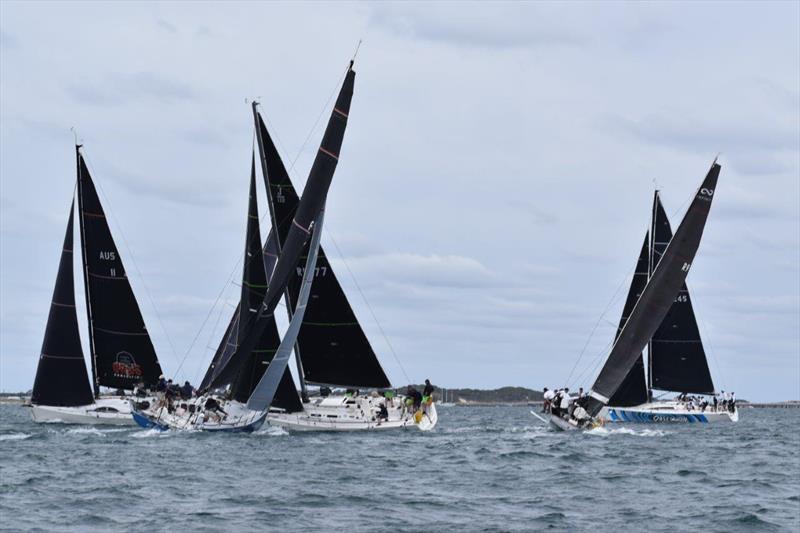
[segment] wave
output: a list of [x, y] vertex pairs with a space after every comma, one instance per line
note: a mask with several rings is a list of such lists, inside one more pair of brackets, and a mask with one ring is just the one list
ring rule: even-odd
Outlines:
[[253, 436], [288, 436], [290, 433], [283, 428], [275, 426], [266, 426], [252, 433]]
[[135, 431], [130, 435], [134, 438], [143, 438], [164, 437], [169, 435], [171, 433], [168, 431], [164, 431], [154, 428], [144, 429], [140, 431]]
[[661, 437], [669, 434], [669, 432], [663, 430], [651, 429], [634, 430], [634, 429], [624, 427], [612, 429], [608, 429], [607, 427], [598, 427], [585, 431], [585, 434], [594, 435], [611, 435], [618, 434], [639, 436], [646, 437]]
[[5, 434], [0, 435], [0, 442], [5, 441], [10, 441], [23, 440], [32, 437], [32, 434], [20, 433], [11, 433]]
[[65, 433], [70, 434], [81, 434], [102, 436], [106, 436], [104, 432], [94, 427], [80, 427], [76, 428], [67, 429]]

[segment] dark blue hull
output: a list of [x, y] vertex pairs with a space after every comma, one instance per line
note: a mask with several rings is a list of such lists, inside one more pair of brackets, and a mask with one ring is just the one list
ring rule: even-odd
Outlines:
[[[264, 424], [266, 417], [266, 411], [261, 417], [248, 424], [238, 426], [234, 425], [218, 427], [209, 427], [201, 426], [194, 429], [210, 432], [241, 433], [250, 433], [257, 430]], [[134, 410], [132, 413], [134, 420], [140, 427], [147, 429], [156, 429], [160, 431], [165, 431], [171, 429], [169, 425], [161, 422], [139, 411]]]

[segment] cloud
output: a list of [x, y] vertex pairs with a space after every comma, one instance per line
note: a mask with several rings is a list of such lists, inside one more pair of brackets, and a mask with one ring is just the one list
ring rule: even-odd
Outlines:
[[176, 80], [172, 80], [152, 72], [141, 71], [133, 74], [108, 74], [106, 78], [90, 84], [84, 83], [69, 85], [66, 90], [73, 100], [78, 103], [91, 106], [115, 106], [136, 101], [149, 100], [167, 104], [195, 99], [196, 93], [190, 85]]
[[483, 289], [489, 287], [507, 286], [510, 282], [499, 277], [478, 261], [470, 257], [454, 255], [420, 254], [396, 252], [355, 258], [348, 261], [350, 268], [359, 273], [368, 274], [370, 279], [380, 279], [396, 283], [427, 287], [441, 287], [467, 289]]
[[426, 4], [422, 6], [395, 4], [371, 4], [370, 22], [401, 36], [458, 46], [499, 49], [562, 45], [573, 46], [586, 44], [587, 38], [575, 32], [574, 26], [542, 17], [543, 6], [532, 4], [494, 4], [486, 9], [476, 8], [476, 4], [465, 4], [456, 9], [444, 4]]

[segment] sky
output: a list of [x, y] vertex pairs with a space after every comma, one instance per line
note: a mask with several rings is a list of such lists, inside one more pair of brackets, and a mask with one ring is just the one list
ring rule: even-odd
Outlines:
[[[0, 391], [25, 391], [32, 387], [75, 179], [74, 128], [101, 194], [117, 244], [166, 374], [196, 382], [205, 370], [239, 292], [253, 131], [249, 102], [256, 98], [298, 189], [305, 182], [330, 109], [330, 100], [358, 43], [356, 87], [342, 152], [327, 204], [323, 243], [357, 314], [395, 386], [428, 378], [441, 387], [590, 386], [609, 348], [646, 227], [655, 186], [675, 227], [715, 156], [723, 167], [702, 244], [687, 280], [716, 386], [755, 401], [800, 399], [800, 2], [532, 3], [58, 3], [0, 2]], [[80, 280], [76, 287], [85, 353], [88, 349]]]

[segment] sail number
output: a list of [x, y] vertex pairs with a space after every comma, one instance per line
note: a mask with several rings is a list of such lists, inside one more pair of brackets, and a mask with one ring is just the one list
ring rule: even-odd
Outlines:
[[116, 256], [114, 251], [100, 251], [99, 254], [99, 259], [108, 261], [112, 261], [116, 260]]
[[[315, 267], [314, 277], [322, 277], [326, 276], [327, 272], [327, 266]], [[297, 266], [296, 271], [297, 275], [301, 277], [305, 274], [305, 267], [301, 267]]]
[[682, 295], [678, 295], [674, 301], [677, 303], [684, 303], [688, 302], [688, 295], [684, 294]]
[[691, 263], [685, 262], [681, 268], [682, 271], [684, 272], [688, 272], [691, 266]]

